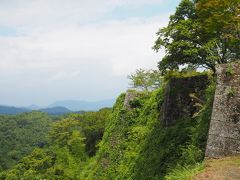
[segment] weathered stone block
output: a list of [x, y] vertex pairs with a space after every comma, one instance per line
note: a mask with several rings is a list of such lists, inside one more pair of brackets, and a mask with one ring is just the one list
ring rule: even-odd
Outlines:
[[207, 156], [208, 154], [207, 158], [210, 157], [221, 157], [228, 156], [232, 156], [236, 155], [236, 151], [227, 150], [222, 148], [213, 147], [209, 147], [206, 151]]
[[206, 150], [206, 157], [210, 158], [210, 157], [212, 158], [235, 155], [240, 155], [240, 141], [235, 139], [230, 138], [222, 137], [218, 135], [212, 135], [210, 134], [208, 138], [208, 147]]
[[130, 90], [129, 89], [126, 93], [124, 102], [124, 106], [128, 109], [131, 110], [132, 108], [131, 103], [135, 98], [143, 96], [145, 94], [142, 92]]
[[239, 61], [238, 63], [219, 65], [217, 67], [217, 84], [214, 101], [213, 108], [212, 117], [210, 125], [208, 138], [206, 150], [205, 155], [208, 158], [214, 158], [218, 157], [236, 155], [240, 155], [240, 66]]
[[209, 131], [215, 134], [211, 134], [213, 135], [217, 135], [215, 136], [230, 138], [235, 139], [239, 139], [240, 141], [240, 124], [235, 124], [224, 121], [212, 121], [212, 123], [211, 123]]
[[204, 99], [204, 92], [207, 87], [209, 83], [208, 76], [206, 75], [199, 75], [201, 76], [196, 76], [184, 78], [172, 78], [169, 82], [166, 88], [165, 95], [165, 99], [162, 108], [162, 118], [165, 125], [168, 126], [174, 124], [177, 120], [192, 117], [194, 113], [198, 111], [198, 109], [195, 105], [196, 101], [191, 97], [190, 98], [190, 94], [193, 94], [200, 99]]

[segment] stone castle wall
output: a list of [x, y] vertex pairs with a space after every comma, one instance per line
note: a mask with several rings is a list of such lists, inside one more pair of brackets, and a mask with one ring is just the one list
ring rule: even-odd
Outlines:
[[188, 119], [192, 117], [199, 109], [193, 104], [196, 104], [196, 100], [191, 97], [190, 94], [193, 94], [200, 99], [203, 100], [205, 91], [209, 83], [208, 76], [206, 75], [198, 75], [196, 76], [180, 78], [172, 78], [169, 82], [166, 88], [165, 95], [164, 94], [165, 99], [161, 110], [162, 114], [162, 119], [165, 126], [169, 126], [175, 124], [175, 122], [184, 119]]
[[229, 64], [229, 65], [225, 64], [217, 66], [217, 85], [214, 100], [213, 108], [212, 117], [210, 125], [208, 138], [206, 150], [205, 155], [208, 158], [214, 158], [226, 156], [236, 155], [240, 155], [240, 63]]
[[[234, 155], [232, 156], [240, 155], [240, 62], [236, 63], [219, 65], [216, 67], [217, 79], [217, 83], [215, 95], [211, 120], [209, 130], [205, 156], [207, 158], [215, 158]], [[191, 118], [194, 113], [199, 111], [194, 104], [197, 102], [188, 95], [194, 94], [201, 100], [203, 100], [205, 91], [209, 83], [208, 78], [205, 74], [201, 76], [196, 76], [185, 78], [174, 78], [170, 80], [166, 88], [165, 95], [165, 99], [161, 109], [162, 115], [161, 119], [165, 126], [173, 125], [176, 121], [187, 118]], [[127, 109], [132, 109], [130, 102], [140, 95], [136, 92], [127, 91], [124, 104]]]

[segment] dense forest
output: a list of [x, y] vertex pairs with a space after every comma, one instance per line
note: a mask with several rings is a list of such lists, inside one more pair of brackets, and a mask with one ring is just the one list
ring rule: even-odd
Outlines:
[[51, 119], [45, 114], [38, 112], [32, 112], [14, 116], [15, 115], [0, 115], [0, 147], [1, 145], [0, 154], [0, 169], [3, 170], [11, 167], [17, 163], [21, 159], [25, 156], [29, 154], [34, 148], [39, 147], [43, 147], [48, 143], [47, 137], [47, 133], [48, 135], [51, 125]]
[[[13, 136], [8, 142], [12, 143], [4, 149], [4, 159], [2, 171], [0, 174], [1, 179], [116, 179], [161, 179], [173, 175], [180, 170], [181, 174], [186, 168], [193, 171], [200, 168], [197, 164], [203, 160], [209, 122], [211, 115], [211, 110], [215, 85], [213, 80], [204, 94], [204, 102], [201, 109], [196, 117], [191, 118], [180, 121], [173, 126], [166, 128], [160, 119], [160, 113], [159, 109], [163, 102], [165, 85], [151, 92], [144, 92], [138, 93], [138, 97], [130, 102], [130, 111], [124, 104], [125, 94], [120, 95], [113, 109], [102, 109], [96, 112], [87, 112], [83, 114], [72, 114], [62, 118], [53, 120], [49, 118], [46, 114], [36, 112], [14, 116], [2, 116], [2, 126], [8, 127], [11, 122], [11, 132], [7, 131], [8, 136]], [[18, 153], [26, 152], [16, 159], [10, 149], [15, 149], [16, 144], [23, 149], [17, 148]], [[179, 73], [178, 76], [192, 76], [192, 73], [185, 74]], [[6, 136], [2, 135], [0, 139], [5, 139]], [[6, 142], [1, 142], [1, 145], [7, 145]], [[27, 152], [24, 151], [25, 147], [29, 147]], [[18, 140], [19, 135], [23, 141]], [[9, 165], [11, 158], [13, 162]]]
[[95, 112], [87, 112], [83, 114], [73, 114], [66, 117], [51, 117], [46, 114], [38, 112], [27, 113], [14, 116], [1, 116], [1, 132], [0, 136], [1, 154], [1, 172], [1, 179], [20, 179], [25, 178], [29, 179], [40, 178], [62, 178], [67, 177], [75, 179], [78, 173], [89, 158], [95, 155], [97, 149], [97, 145], [101, 139], [104, 131], [106, 121], [111, 111], [108, 107]]
[[[240, 42], [239, 16], [240, 8], [239, 0], [182, 0], [175, 12], [170, 18], [168, 25], [157, 32], [157, 39], [153, 48], [157, 52], [160, 48], [165, 48], [166, 53], [163, 59], [159, 61], [158, 70], [138, 70], [133, 74], [129, 76], [133, 90], [137, 95], [126, 107], [125, 101], [126, 93], [120, 94], [113, 108], [104, 108], [95, 112], [85, 112], [81, 114], [70, 114], [54, 118], [39, 112], [24, 113], [19, 115], [0, 115], [0, 179], [6, 180], [17, 179], [146, 179], [187, 179], [197, 172], [203, 169], [204, 154], [211, 115], [216, 82], [215, 70], [216, 64], [229, 63], [239, 60], [240, 52], [239, 46]], [[209, 82], [208, 87], [204, 90], [202, 99], [197, 103], [198, 109], [194, 116], [185, 118], [168, 127], [163, 124], [161, 110], [167, 85], [172, 78], [182, 78], [198, 76], [203, 74], [207, 75]], [[204, 72], [197, 72], [199, 68]], [[196, 99], [200, 99], [192, 95]]]

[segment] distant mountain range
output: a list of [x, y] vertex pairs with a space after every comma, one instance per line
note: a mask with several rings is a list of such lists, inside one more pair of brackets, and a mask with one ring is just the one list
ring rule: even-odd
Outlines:
[[54, 103], [48, 106], [49, 107], [65, 107], [71, 110], [72, 111], [96, 111], [104, 107], [112, 107], [115, 101], [116, 100], [112, 99], [110, 100], [96, 101], [91, 102], [87, 101], [69, 100], [61, 101], [54, 102]]
[[43, 112], [44, 112], [51, 115], [61, 115], [65, 114], [73, 112], [72, 111], [64, 107], [53, 107], [51, 108], [46, 108], [37, 110]]
[[10, 114], [10, 115], [23, 113], [25, 112], [29, 112], [32, 110], [25, 108], [21, 108], [9, 106], [5, 106], [1, 105], [0, 108], [0, 114]]
[[59, 101], [55, 102], [50, 105], [46, 107], [42, 108], [36, 105], [31, 105], [27, 107], [16, 107], [10, 106], [0, 105], [0, 114], [13, 115], [28, 112], [30, 112], [34, 110], [41, 111], [47, 113], [51, 115], [61, 115], [74, 112], [77, 113], [81, 113], [84, 111], [96, 111], [102, 108], [107, 107], [112, 107], [114, 103], [115, 100], [108, 100], [92, 102], [83, 101], [67, 100], [65, 101]]
[[[0, 108], [0, 114], [7, 115], [13, 115], [29, 112], [33, 111], [33, 109], [23, 108], [19, 107], [5, 106], [1, 105]], [[39, 109], [36, 111], [38, 111], [44, 112], [50, 115], [61, 115], [69, 113], [73, 112], [72, 111], [64, 107], [55, 107], [51, 108], [47, 108]]]

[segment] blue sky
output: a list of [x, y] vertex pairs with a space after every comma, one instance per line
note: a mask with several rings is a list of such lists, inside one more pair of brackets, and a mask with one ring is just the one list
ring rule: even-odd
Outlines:
[[158, 60], [163, 56], [164, 52], [156, 53], [151, 49], [156, 38], [156, 31], [167, 24], [169, 15], [173, 13], [180, 0], [92, 0], [85, 1], [79, 0], [20, 0], [0, 0], [0, 82], [1, 86], [0, 91], [0, 104], [23, 106], [34, 104], [44, 106], [59, 100], [87, 100], [92, 101], [115, 98], [122, 92], [128, 88], [128, 82], [127, 75], [133, 72], [138, 68], [156, 68]]

